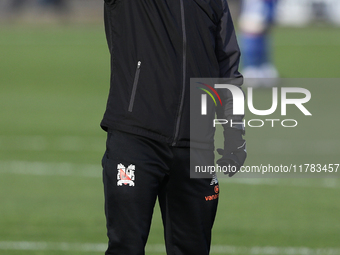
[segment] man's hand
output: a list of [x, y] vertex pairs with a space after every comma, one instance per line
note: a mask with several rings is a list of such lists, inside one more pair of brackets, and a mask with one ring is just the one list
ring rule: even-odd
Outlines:
[[225, 142], [224, 143], [224, 149], [217, 149], [217, 152], [223, 157], [218, 159], [216, 163], [220, 166], [224, 166], [228, 167], [229, 171], [223, 172], [231, 177], [238, 172], [243, 165], [247, 156], [246, 147], [246, 142], [242, 136], [243, 131], [238, 129], [233, 128], [229, 128], [224, 131]]

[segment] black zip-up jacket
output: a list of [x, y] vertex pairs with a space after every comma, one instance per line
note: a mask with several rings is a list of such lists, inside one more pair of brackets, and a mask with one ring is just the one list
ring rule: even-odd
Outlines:
[[[238, 78], [242, 77], [238, 71], [240, 54], [230, 13], [226, 0], [105, 0], [104, 14], [106, 35], [111, 57], [111, 83], [107, 106], [101, 125], [104, 130], [114, 129], [147, 137], [176, 146], [190, 146], [190, 105], [189, 90], [190, 78], [199, 77], [217, 77]], [[228, 119], [232, 118], [232, 99], [224, 97], [224, 109], [217, 112], [220, 118]], [[239, 116], [238, 122], [243, 117]]]

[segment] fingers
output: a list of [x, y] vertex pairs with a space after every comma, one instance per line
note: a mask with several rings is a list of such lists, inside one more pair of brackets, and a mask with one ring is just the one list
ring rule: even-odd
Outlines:
[[223, 156], [224, 152], [224, 150], [220, 148], [218, 148], [217, 151], [219, 155]]

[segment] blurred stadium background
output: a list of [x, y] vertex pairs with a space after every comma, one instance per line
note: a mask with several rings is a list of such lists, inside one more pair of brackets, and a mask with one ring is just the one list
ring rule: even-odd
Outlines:
[[[0, 5], [0, 217], [0, 254], [10, 255], [102, 254], [105, 248], [106, 238], [100, 163], [104, 148], [105, 134], [99, 126], [104, 109], [109, 86], [109, 59], [102, 21], [102, 1], [92, 0], [67, 0], [62, 8], [50, 4], [27, 0], [14, 9], [10, 0], [1, 0]], [[340, 53], [339, 0], [281, 0], [278, 16], [278, 24], [273, 31], [274, 60], [281, 76], [285, 78], [332, 78], [332, 84], [325, 83], [323, 87], [311, 84], [312, 99], [307, 108], [313, 113], [313, 118], [301, 117], [301, 113], [294, 113], [301, 122], [300, 126], [290, 131], [279, 128], [247, 129], [248, 153], [247, 165], [258, 165], [264, 162], [276, 164], [306, 163], [339, 164], [340, 143], [338, 110], [340, 89], [336, 84], [336, 78], [340, 78]], [[221, 179], [220, 205], [213, 234], [212, 254], [272, 254], [331, 255], [340, 254], [340, 179]], [[158, 208], [155, 208], [155, 214], [146, 254], [164, 254], [162, 226]], [[265, 107], [269, 105], [270, 89], [258, 89], [256, 95], [259, 105]], [[240, 2], [230, 0], [236, 22]]]

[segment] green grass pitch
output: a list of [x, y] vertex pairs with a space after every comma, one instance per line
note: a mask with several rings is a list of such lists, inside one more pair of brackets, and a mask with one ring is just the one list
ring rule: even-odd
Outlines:
[[[99, 125], [105, 106], [109, 85], [109, 57], [102, 25], [65, 26], [21, 26], [0, 27], [0, 223], [0, 254], [15, 255], [103, 254], [101, 244], [107, 243], [103, 205], [103, 194], [100, 163], [105, 143], [105, 132], [101, 131]], [[253, 180], [249, 182], [232, 179], [222, 179], [220, 185], [220, 203], [213, 235], [213, 254], [312, 254], [320, 249], [318, 254], [340, 254], [340, 183], [338, 179], [268, 179], [257, 182]], [[248, 154], [247, 165], [272, 164], [339, 163], [340, 122], [338, 117], [340, 88], [326, 84], [323, 86], [311, 85], [312, 98], [307, 108], [313, 113], [313, 117], [303, 117], [300, 112], [291, 110], [300, 122], [298, 127], [288, 131], [279, 127], [247, 130]], [[340, 37], [339, 28], [329, 27], [309, 27], [304, 29], [278, 28], [274, 31], [274, 53], [275, 61], [282, 77], [309, 78], [339, 78], [340, 53]], [[162, 225], [158, 208], [156, 206], [147, 255], [165, 254], [159, 246], [164, 243]], [[267, 107], [271, 90], [255, 90], [258, 107]], [[270, 253], [263, 247], [274, 247], [274, 253]], [[293, 247], [295, 253], [288, 253], [288, 247]]]

